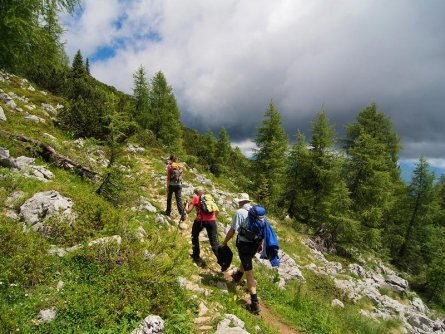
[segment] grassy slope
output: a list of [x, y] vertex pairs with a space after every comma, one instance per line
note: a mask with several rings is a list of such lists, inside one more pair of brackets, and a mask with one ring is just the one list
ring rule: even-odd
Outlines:
[[[51, 223], [53, 234], [49, 239], [33, 232], [23, 233], [20, 224], [0, 215], [0, 299], [0, 332], [9, 332], [74, 333], [98, 332], [115, 333], [131, 332], [146, 315], [158, 314], [166, 319], [166, 333], [185, 333], [197, 331], [199, 326], [193, 324], [201, 300], [216, 310], [212, 314], [214, 327], [218, 321], [218, 314], [231, 313], [245, 321], [247, 330], [254, 333], [257, 325], [266, 333], [277, 333], [279, 329], [270, 318], [263, 320], [248, 313], [243, 307], [246, 291], [230, 285], [228, 295], [215, 288], [216, 282], [226, 278], [214, 270], [202, 271], [189, 261], [189, 231], [180, 232], [174, 227], [160, 226], [154, 223], [155, 214], [147, 213], [140, 214], [129, 210], [139, 196], [144, 195], [160, 210], [164, 208], [165, 192], [164, 185], [156, 180], [165, 172], [159, 151], [148, 151], [138, 156], [125, 155], [119, 163], [132, 169], [125, 181], [127, 189], [120, 206], [113, 206], [95, 194], [96, 184], [65, 171], [49, 166], [55, 177], [54, 181], [46, 184], [5, 169], [0, 169], [0, 211], [6, 211], [4, 200], [16, 189], [26, 193], [15, 205], [16, 209], [36, 192], [53, 189], [72, 199], [79, 217], [74, 228], [68, 228], [55, 219]], [[347, 305], [344, 310], [331, 308], [330, 303], [333, 298], [341, 298], [339, 291], [326, 279], [313, 276], [311, 272], [303, 269], [307, 282], [291, 282], [283, 292], [274, 283], [275, 273], [265, 268], [258, 268], [259, 295], [274, 315], [296, 330], [311, 333], [385, 333], [398, 324], [389, 323], [379, 324], [358, 315], [358, 306], [370, 308], [370, 304], [365, 301], [360, 305]], [[67, 135], [54, 126], [39, 108], [40, 103], [65, 104], [61, 98], [21, 89], [19, 80], [14, 78], [13, 83], [0, 83], [0, 89], [28, 97], [37, 107], [33, 114], [47, 119], [46, 124], [36, 124], [23, 119], [23, 112], [11, 112], [0, 102], [8, 118], [7, 122], [0, 123], [0, 128], [51, 143], [57, 151], [102, 172], [104, 168], [88, 159], [99, 149], [107, 153], [107, 149], [89, 139], [83, 147], [76, 146]], [[283, 249], [296, 260], [301, 267], [314, 261], [306, 247], [300, 243], [300, 236], [284, 221], [276, 227]], [[62, 258], [46, 254], [51, 244], [68, 247], [101, 237], [116, 234], [122, 236], [123, 241], [120, 247], [91, 248], [85, 247]], [[177, 275], [191, 279], [199, 275], [202, 286], [213, 291], [209, 297], [194, 296], [177, 285]], [[0, 135], [0, 146], [8, 148], [12, 156], [30, 155], [33, 149]], [[37, 316], [39, 310], [53, 307], [57, 310], [57, 320], [48, 324], [38, 323]], [[136, 238], [136, 231], [141, 225], [149, 236], [142, 242]], [[217, 185], [221, 184], [233, 191], [237, 188], [226, 180], [213, 179]], [[44, 131], [56, 137], [56, 144], [43, 135]], [[154, 255], [154, 260], [144, 260], [144, 251]], [[60, 280], [65, 284], [59, 291], [55, 288]], [[25, 110], [24, 105], [16, 100], [17, 104]], [[38, 158], [36, 164], [46, 164]], [[208, 252], [208, 242], [202, 246]]]

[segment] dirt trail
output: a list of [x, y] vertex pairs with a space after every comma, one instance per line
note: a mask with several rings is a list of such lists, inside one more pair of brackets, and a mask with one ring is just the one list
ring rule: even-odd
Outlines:
[[[262, 301], [260, 299], [260, 304], [261, 310], [260, 315], [258, 315], [269, 328], [273, 329], [282, 334], [300, 334], [302, 333], [291, 327], [277, 314]], [[231, 284], [231, 276], [227, 271], [224, 274], [220, 273], [218, 265], [213, 260], [213, 255], [210, 250], [209, 245], [204, 242], [201, 246], [202, 255], [206, 260], [208, 267], [200, 269], [201, 274], [210, 275], [227, 281], [228, 284]], [[147, 159], [139, 158], [139, 160], [143, 172], [149, 175], [153, 174], [153, 168], [151, 164]], [[166, 195], [160, 195], [154, 192], [153, 193], [153, 199], [159, 203], [164, 208], [166, 204]], [[187, 220], [188, 229], [180, 231], [182, 236], [191, 235], [192, 222], [188, 218]], [[172, 210], [172, 215], [173, 221], [177, 221], [179, 219], [179, 215], [175, 211], [177, 210]], [[246, 304], [250, 303], [250, 295], [246, 294], [244, 298], [243, 298]], [[156, 189], [157, 188], [162, 186], [159, 184], [155, 184]], [[206, 330], [202, 331], [197, 328], [199, 332], [207, 332]], [[239, 287], [236, 289], [246, 289], [243, 287]], [[209, 319], [211, 319], [211, 315], [207, 315]], [[205, 234], [205, 229], [201, 232]], [[207, 328], [205, 326], [200, 328]], [[207, 326], [211, 328], [213, 326]]]
[[260, 304], [261, 310], [260, 315], [259, 315], [262, 319], [269, 327], [278, 331], [279, 333], [284, 334], [296, 334], [303, 333], [298, 331], [291, 327], [287, 324], [272, 310], [265, 304], [260, 299]]

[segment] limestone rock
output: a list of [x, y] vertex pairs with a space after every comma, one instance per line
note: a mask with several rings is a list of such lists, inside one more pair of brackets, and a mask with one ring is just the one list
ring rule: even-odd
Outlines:
[[53, 308], [41, 310], [39, 313], [39, 320], [44, 323], [48, 323], [53, 321], [56, 317], [56, 312], [54, 306]]
[[50, 112], [54, 115], [58, 114], [57, 113], [56, 109], [51, 105], [49, 104], [42, 103], [41, 106], [43, 110]]
[[163, 333], [164, 329], [164, 320], [160, 317], [156, 315], [151, 315], [147, 317], [146, 317], [139, 326], [139, 327], [132, 331], [131, 334], [152, 334]]
[[53, 173], [44, 167], [42, 166], [36, 166], [35, 164], [35, 160], [36, 159], [23, 156], [18, 157], [14, 160], [16, 164], [21, 171], [25, 173], [25, 176], [29, 176], [34, 177], [40, 180], [46, 182], [50, 180], [54, 177]]
[[223, 319], [217, 326], [217, 330], [214, 334], [249, 334], [245, 329], [245, 325], [243, 321], [242, 321], [234, 315], [230, 314], [225, 314]]
[[29, 114], [31, 115], [26, 115], [24, 118], [32, 121], [36, 123], [44, 123], [46, 122], [45, 119], [39, 117], [35, 115]]
[[0, 147], [0, 166], [13, 169], [18, 169], [18, 167], [15, 161], [10, 157], [9, 150], [6, 149], [2, 147]]
[[2, 107], [0, 105], [0, 120], [3, 121], [7, 121], [7, 120], [6, 116]]
[[75, 216], [71, 210], [73, 203], [71, 199], [64, 197], [54, 190], [42, 192], [37, 193], [23, 204], [20, 208], [20, 216], [22, 220], [34, 230], [38, 230], [44, 226], [44, 220], [57, 215], [67, 219], [67, 223], [71, 225], [71, 220], [75, 218]]
[[344, 306], [343, 302], [339, 301], [341, 300], [335, 299], [333, 301], [332, 299], [331, 306], [333, 307], [337, 307], [344, 308]]

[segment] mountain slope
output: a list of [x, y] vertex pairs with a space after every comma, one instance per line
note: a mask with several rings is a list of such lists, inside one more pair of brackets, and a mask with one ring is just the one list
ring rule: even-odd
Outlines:
[[[208, 264], [207, 268], [196, 267], [190, 259], [192, 215], [184, 224], [178, 224], [179, 217], [174, 206], [171, 220], [161, 214], [165, 207], [165, 153], [158, 149], [142, 148], [135, 142], [128, 144], [116, 164], [120, 174], [117, 202], [110, 202], [95, 193], [109, 169], [110, 148], [93, 139], [73, 139], [57, 127], [57, 112], [67, 101], [40, 90], [22, 78], [0, 73], [0, 104], [5, 117], [0, 123], [1, 166], [0, 173], [0, 250], [2, 254], [0, 262], [0, 328], [2, 332], [103, 332], [122, 333], [134, 331], [148, 315], [160, 316], [166, 333], [228, 333], [232, 326], [251, 333], [363, 333], [444, 332], [439, 321], [429, 320], [438, 316], [427, 311], [424, 304], [407, 288], [406, 281], [378, 259], [363, 259], [359, 252], [354, 259], [325, 257], [310, 240], [296, 232], [290, 221], [278, 221], [269, 217], [280, 239], [282, 265], [278, 271], [271, 269], [266, 261], [258, 259], [254, 265], [263, 312], [259, 317], [251, 314], [244, 308], [248, 295], [245, 285], [236, 286], [230, 282], [230, 273], [239, 263], [235, 253], [234, 263], [227, 273], [221, 273], [211, 252], [205, 232], [201, 234], [203, 256]], [[221, 241], [235, 209], [233, 199], [236, 193], [242, 191], [228, 181], [208, 176], [195, 169], [187, 168], [183, 196], [191, 198], [193, 187], [203, 184], [217, 200], [221, 210], [218, 227]], [[31, 143], [18, 140], [9, 134], [22, 134], [28, 138], [51, 146], [58, 153], [97, 173], [97, 178], [81, 177], [75, 168], [71, 171], [60, 168]]]

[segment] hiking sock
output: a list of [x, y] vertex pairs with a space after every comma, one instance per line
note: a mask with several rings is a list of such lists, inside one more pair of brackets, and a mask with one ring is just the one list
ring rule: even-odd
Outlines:
[[258, 299], [257, 294], [252, 294], [250, 295], [251, 297], [251, 302], [254, 303], [258, 303]]

